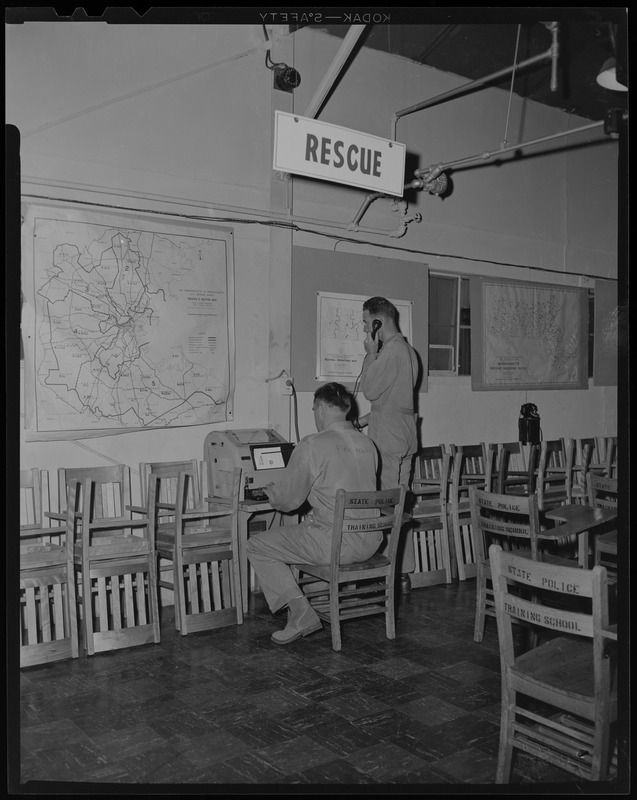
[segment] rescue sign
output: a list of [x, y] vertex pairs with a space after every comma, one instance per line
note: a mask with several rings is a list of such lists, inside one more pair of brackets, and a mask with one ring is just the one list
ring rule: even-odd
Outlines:
[[275, 114], [273, 166], [275, 170], [345, 184], [401, 197], [403, 193], [406, 146], [400, 143], [316, 120], [277, 110]]

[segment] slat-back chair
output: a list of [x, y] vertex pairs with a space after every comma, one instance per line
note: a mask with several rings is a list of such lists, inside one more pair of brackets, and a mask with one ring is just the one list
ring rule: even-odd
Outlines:
[[[406, 488], [401, 486], [396, 488], [374, 492], [346, 492], [342, 489], [337, 490], [332, 535], [330, 563], [325, 565], [303, 564], [292, 565], [298, 581], [320, 618], [331, 624], [332, 649], [339, 652], [342, 648], [341, 623], [346, 620], [379, 614], [384, 614], [387, 639], [394, 639], [396, 635], [395, 606], [395, 577], [397, 552], [402, 525]], [[347, 564], [341, 563], [341, 545], [343, 533], [351, 531], [362, 534], [387, 531], [388, 543], [382, 554], [377, 553], [366, 561]], [[312, 590], [311, 586], [318, 581], [321, 588]], [[363, 517], [361, 511], [369, 515]]]
[[413, 537], [416, 562], [415, 570], [411, 577], [412, 588], [443, 583], [451, 583], [455, 570], [455, 563], [451, 558], [452, 549], [450, 533], [451, 529], [449, 515], [448, 500], [451, 469], [451, 455], [445, 451], [443, 446], [422, 448], [417, 455], [414, 479], [412, 483], [412, 493], [415, 501], [410, 513], [412, 524], [411, 533]]
[[[587, 570], [532, 561], [493, 545], [490, 554], [501, 661], [502, 700], [499, 755], [495, 783], [508, 783], [511, 778], [514, 752], [522, 751], [586, 780], [603, 781], [612, 776], [611, 725], [617, 718], [617, 697], [614, 660], [607, 645], [618, 637], [609, 624], [606, 569], [599, 566]], [[538, 646], [522, 651], [516, 645], [512, 625], [513, 621], [522, 621], [545, 633], [531, 640]], [[581, 611], [572, 601], [579, 598], [583, 601]]]
[[479, 642], [483, 639], [486, 616], [495, 616], [488, 552], [491, 544], [496, 543], [508, 550], [513, 549], [533, 560], [549, 560], [553, 563], [569, 564], [573, 563], [545, 552], [545, 545], [554, 541], [553, 533], [541, 529], [537, 498], [535, 494], [525, 496], [492, 493], [473, 487], [470, 492], [473, 545], [473, 550], [476, 556], [476, 609], [474, 629], [474, 641]]
[[[88, 654], [150, 643], [158, 643], [160, 639], [159, 616], [156, 580], [156, 555], [152, 531], [147, 518], [133, 520], [125, 504], [130, 495], [125, 489], [108, 497], [109, 503], [105, 502], [104, 487], [111, 485], [130, 488], [130, 475], [126, 466], [123, 478], [121, 465], [96, 469], [93, 477], [84, 473], [83, 482], [67, 476], [67, 537], [72, 537], [74, 569], [81, 582], [80, 604], [82, 610], [84, 645]], [[111, 505], [114, 496], [118, 501]]]
[[48, 504], [44, 487], [48, 487], [48, 473], [35, 468], [20, 471], [20, 497], [21, 501], [20, 536], [20, 666], [25, 667], [79, 656], [75, 587], [64, 527], [47, 527], [44, 523], [43, 513]]
[[[241, 488], [241, 468], [233, 470], [230, 497], [207, 494], [203, 500], [199, 484], [199, 470], [189, 462], [153, 463], [148, 475], [147, 506], [159, 556], [172, 564], [171, 579], [160, 580], [159, 586], [173, 590], [175, 609], [175, 626], [181, 635], [243, 622], [238, 540], [239, 497]], [[167, 484], [175, 486], [173, 502], [167, 502], [163, 488]]]
[[[588, 499], [591, 506], [601, 508], [616, 508], [618, 504], [618, 480], [589, 472], [588, 477]], [[594, 562], [607, 568], [609, 582], [615, 583], [617, 579], [617, 553], [618, 547], [617, 530], [597, 535], [594, 542]]]
[[471, 511], [469, 492], [472, 486], [485, 490], [493, 485], [494, 463], [494, 454], [492, 450], [488, 450], [485, 443], [474, 445], [466, 445], [458, 446], [451, 444], [450, 449], [453, 457], [449, 503], [451, 514], [453, 540], [459, 580], [463, 581], [474, 577], [477, 573], [476, 559], [473, 550], [473, 541], [471, 531]]

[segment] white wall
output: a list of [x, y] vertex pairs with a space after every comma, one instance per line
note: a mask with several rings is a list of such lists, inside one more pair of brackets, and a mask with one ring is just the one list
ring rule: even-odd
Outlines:
[[[358, 240], [361, 244], [340, 242], [339, 249], [428, 263], [435, 270], [587, 285], [581, 274], [616, 276], [616, 142], [496, 166], [490, 164], [453, 173], [453, 191], [447, 199], [416, 193], [409, 208], [424, 215], [401, 239], [347, 231], [365, 195], [354, 189], [299, 178], [277, 184], [271, 169], [272, 108], [286, 105], [302, 115], [342, 41], [307, 28], [280, 39], [273, 35], [273, 58], [296, 66], [303, 81], [292, 97], [272, 90], [272, 73], [264, 67], [263, 33], [260, 25], [196, 26], [114, 26], [103, 24], [27, 23], [6, 28], [6, 121], [20, 128], [24, 200], [33, 194], [146, 209], [266, 222], [272, 208], [282, 220], [291, 197], [290, 217], [325, 222], [298, 226]], [[290, 269], [283, 233], [259, 224], [224, 222], [235, 230], [235, 278], [236, 384], [234, 421], [226, 427], [276, 426], [292, 437], [291, 400], [274, 396], [266, 380], [289, 353], [289, 293], [282, 284]], [[320, 113], [319, 119], [389, 138], [391, 113], [464, 82], [384, 53], [364, 49], [358, 53]], [[497, 148], [504, 135], [508, 94], [490, 88], [399, 120], [397, 134], [421, 167]], [[523, 392], [471, 392], [469, 379], [432, 378], [420, 399], [424, 443], [516, 439], [519, 407], [527, 398]], [[203, 440], [213, 425], [171, 430], [124, 434], [79, 442], [31, 442], [21, 433], [21, 465], [46, 468], [123, 461], [133, 466], [144, 460], [203, 456]], [[539, 405], [545, 436], [611, 434], [617, 431], [616, 389], [591, 387], [588, 391], [538, 392], [531, 400]], [[522, 141], [579, 126], [583, 121], [558, 111], [513, 98], [508, 141]], [[361, 223], [364, 227], [395, 230], [398, 220], [385, 201], [376, 202]], [[311, 394], [299, 395], [300, 435], [312, 431]], [[336, 240], [301, 231], [293, 239], [295, 245], [333, 248]], [[361, 288], [361, 294], [374, 294], [371, 286]], [[523, 269], [491, 263], [527, 265]]]

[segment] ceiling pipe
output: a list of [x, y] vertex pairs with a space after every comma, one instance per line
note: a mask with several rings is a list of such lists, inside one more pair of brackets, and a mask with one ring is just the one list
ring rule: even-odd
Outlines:
[[425, 178], [426, 182], [430, 182], [435, 179], [445, 170], [458, 166], [480, 161], [484, 161], [504, 153], [521, 149], [530, 146], [553, 140], [562, 137], [594, 129], [605, 125], [605, 121], [598, 121], [573, 129], [549, 135], [494, 151], [459, 159], [430, 166], [426, 168], [415, 170], [414, 174], [419, 178]]
[[544, 61], [550, 58], [552, 62], [552, 69], [551, 90], [555, 92], [554, 83], [556, 79], [556, 68], [558, 52], [558, 45], [557, 38], [558, 26], [555, 22], [551, 30], [553, 40], [550, 48], [543, 53], [529, 58], [519, 64], [515, 64], [478, 79], [469, 82], [458, 87], [396, 112], [392, 116], [392, 124], [391, 139], [396, 142], [396, 133], [397, 121], [402, 117], [454, 98], [474, 89], [479, 88], [492, 81], [510, 75], [513, 71], [517, 71]]
[[366, 25], [351, 25], [338, 51], [308, 106], [303, 116], [310, 118], [316, 118], [328, 94], [336, 80], [346, 61], [366, 27]]

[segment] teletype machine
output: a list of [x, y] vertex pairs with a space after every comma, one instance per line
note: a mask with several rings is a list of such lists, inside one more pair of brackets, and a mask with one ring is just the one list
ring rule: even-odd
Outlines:
[[274, 513], [262, 488], [277, 478], [286, 467], [294, 446], [273, 429], [230, 429], [211, 433], [205, 437], [203, 458], [213, 466], [208, 479], [213, 482], [213, 493], [222, 496], [229, 496], [230, 492], [232, 471], [239, 466], [242, 470], [241, 486], [239, 501], [239, 553], [244, 613], [247, 613], [248, 595], [248, 564], [245, 550], [249, 533], [267, 529], [266, 520], [254, 517], [267, 512]]

